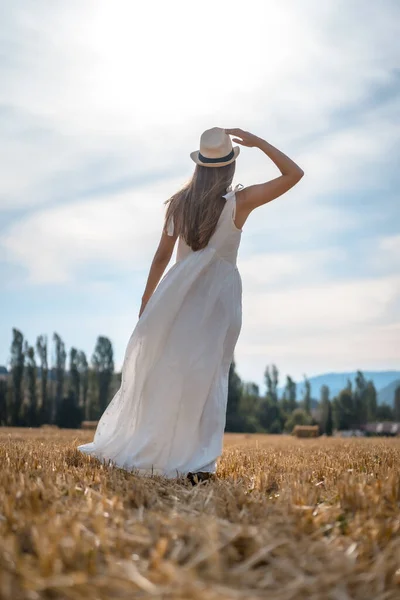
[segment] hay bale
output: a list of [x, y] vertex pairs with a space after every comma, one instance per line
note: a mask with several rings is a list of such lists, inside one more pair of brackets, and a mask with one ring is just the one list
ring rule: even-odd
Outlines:
[[319, 427], [318, 425], [312, 426], [306, 426], [296, 425], [293, 430], [292, 434], [300, 438], [314, 438], [319, 436]]
[[98, 422], [99, 421], [83, 421], [81, 425], [81, 428], [87, 430], [93, 430], [97, 428]]

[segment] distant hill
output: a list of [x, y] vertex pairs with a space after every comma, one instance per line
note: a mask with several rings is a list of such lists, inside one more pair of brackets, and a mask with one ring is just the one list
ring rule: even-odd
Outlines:
[[[347, 384], [349, 378], [354, 386], [355, 382], [356, 372], [332, 373], [328, 373], [315, 376], [309, 378], [311, 386], [311, 396], [319, 401], [320, 395], [320, 389], [323, 385], [327, 385], [330, 390], [330, 397], [332, 398], [338, 394]], [[380, 392], [383, 391], [396, 381], [400, 384], [400, 371], [395, 370], [393, 371], [362, 371], [365, 378], [373, 381], [378, 393], [378, 403], [387, 402], [391, 404], [393, 403], [394, 390], [396, 386], [394, 386], [391, 400], [385, 400], [382, 398], [390, 398], [391, 388], [381, 397]], [[297, 399], [300, 401], [303, 395], [304, 384], [302, 380], [301, 382], [297, 382]], [[284, 389], [282, 387], [279, 390], [280, 394]]]
[[393, 406], [394, 402], [394, 398], [397, 387], [400, 387], [400, 377], [386, 386], [379, 391], [378, 396], [378, 403], [381, 404], [385, 403]]

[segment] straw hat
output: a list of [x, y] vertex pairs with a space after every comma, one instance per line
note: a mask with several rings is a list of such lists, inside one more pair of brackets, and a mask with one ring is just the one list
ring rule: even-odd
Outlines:
[[200, 140], [200, 150], [192, 152], [190, 156], [196, 164], [207, 167], [218, 167], [227, 165], [233, 162], [238, 156], [241, 148], [237, 146], [233, 148], [230, 136], [222, 128], [214, 127], [202, 133]]

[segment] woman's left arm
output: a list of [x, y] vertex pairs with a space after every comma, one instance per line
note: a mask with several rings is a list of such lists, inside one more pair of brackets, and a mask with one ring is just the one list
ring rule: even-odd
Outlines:
[[152, 262], [144, 293], [143, 293], [141, 306], [139, 314], [139, 319], [145, 308], [147, 303], [157, 286], [171, 258], [173, 252], [177, 237], [176, 235], [168, 235], [164, 230], [163, 232], [160, 241]]

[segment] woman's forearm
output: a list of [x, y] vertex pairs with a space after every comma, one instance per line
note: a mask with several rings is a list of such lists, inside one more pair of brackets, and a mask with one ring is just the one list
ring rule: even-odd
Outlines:
[[149, 300], [157, 286], [168, 264], [169, 259], [161, 258], [154, 258], [152, 263], [144, 292], [142, 298], [142, 302], [147, 302]]
[[303, 173], [302, 169], [292, 160], [286, 155], [275, 147], [262, 138], [257, 138], [256, 146], [266, 154], [275, 164], [283, 175], [289, 175], [293, 173], [299, 174]]
[[154, 292], [165, 270], [168, 265], [171, 258], [177, 237], [177, 235], [171, 236], [163, 231], [159, 244], [151, 265], [145, 289], [142, 298], [142, 302], [139, 314], [139, 318], [147, 303]]
[[284, 176], [294, 176], [301, 178], [304, 173], [300, 167], [292, 160], [282, 152], [263, 139], [247, 131], [245, 131], [239, 128], [225, 129], [226, 133], [234, 136], [233, 141], [248, 147], [256, 147], [262, 150], [275, 164]]
[[165, 270], [169, 260], [163, 259], [155, 258], [152, 263], [146, 285], [145, 290], [143, 294], [139, 314], [139, 319], [143, 312], [148, 302], [155, 290]]

